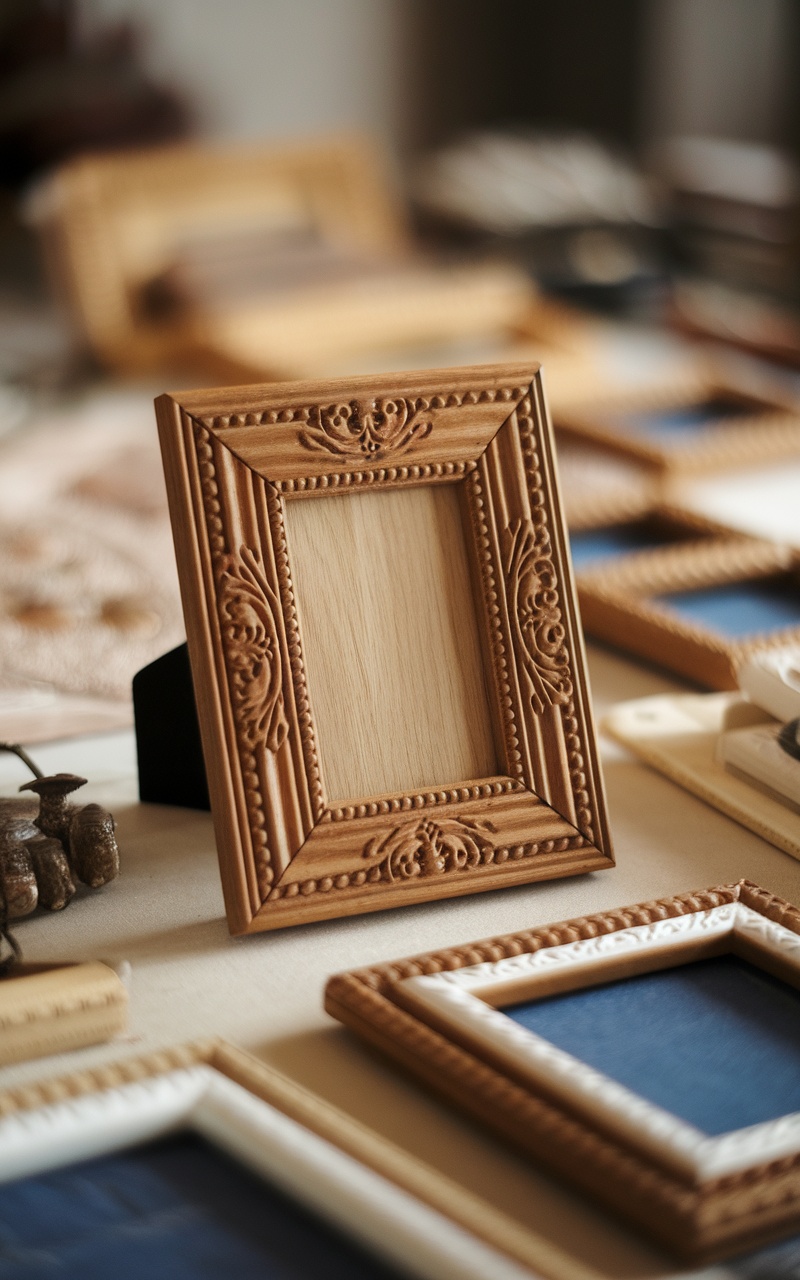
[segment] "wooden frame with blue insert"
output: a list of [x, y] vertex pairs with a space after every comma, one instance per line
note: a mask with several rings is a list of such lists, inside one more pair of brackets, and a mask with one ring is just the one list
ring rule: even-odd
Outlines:
[[654, 474], [664, 475], [712, 473], [721, 469], [762, 465], [772, 459], [797, 456], [800, 451], [800, 412], [794, 399], [776, 392], [765, 393], [750, 384], [713, 371], [688, 377], [662, 388], [631, 391], [558, 411], [555, 417], [557, 437], [570, 438], [642, 464]]
[[731, 532], [728, 537], [717, 535], [607, 560], [577, 575], [582, 620], [587, 633], [676, 672], [701, 685], [724, 691], [738, 688], [738, 668], [754, 651], [800, 643], [800, 552], [788, 546]]
[[630, 564], [632, 557], [642, 558], [643, 565], [654, 552], [694, 550], [698, 547], [723, 546], [728, 543], [756, 542], [762, 539], [670, 502], [656, 501], [645, 495], [633, 495], [613, 502], [608, 500], [594, 512], [590, 506], [569, 517], [568, 524], [573, 572], [578, 585], [585, 578]]
[[525, 931], [336, 977], [327, 984], [326, 1008], [429, 1085], [679, 1254], [693, 1260], [712, 1260], [798, 1231], [800, 1213], [800, 911], [748, 881]]

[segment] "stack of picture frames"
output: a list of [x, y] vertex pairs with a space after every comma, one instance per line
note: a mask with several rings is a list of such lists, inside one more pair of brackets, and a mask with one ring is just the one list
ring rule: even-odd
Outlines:
[[755, 537], [645, 493], [574, 512], [570, 519], [571, 550], [583, 624], [588, 634], [672, 670], [699, 685], [721, 690], [737, 689], [737, 669], [754, 651], [800, 642], [800, 553], [790, 546]]
[[228, 920], [233, 933], [243, 933], [603, 869], [613, 863], [549, 423], [536, 366], [509, 364], [314, 383], [273, 384], [163, 396], [157, 408], [191, 659]]
[[709, 365], [671, 386], [596, 399], [590, 405], [558, 406], [555, 438], [564, 449], [584, 448], [639, 468], [639, 480], [609, 500], [598, 501], [589, 493], [571, 505], [569, 516], [573, 558], [583, 621], [588, 634], [672, 670], [699, 685], [722, 690], [736, 689], [736, 669], [756, 649], [794, 643], [800, 636], [800, 556], [795, 548], [751, 536], [680, 507], [674, 499], [680, 479], [800, 456], [800, 408], [792, 396], [762, 391]]
[[[734, 1257], [781, 1239], [791, 1241], [702, 1274], [716, 1280], [736, 1276], [763, 1279], [796, 1275], [800, 1225], [800, 910], [746, 880], [705, 890], [466, 944], [335, 976], [326, 985], [326, 1010], [426, 1085], [688, 1264]], [[676, 1275], [674, 1265], [623, 1274]], [[587, 1276], [586, 1267], [557, 1274]]]

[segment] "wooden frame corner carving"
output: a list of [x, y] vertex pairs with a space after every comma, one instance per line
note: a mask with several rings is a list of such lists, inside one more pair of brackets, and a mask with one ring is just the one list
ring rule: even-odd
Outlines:
[[[562, 515], [554, 475], [552, 441], [538, 373], [529, 366], [505, 365], [320, 383], [281, 384], [162, 396], [157, 409], [228, 917], [232, 932], [241, 933], [607, 867], [613, 864]], [[286, 503], [326, 496], [436, 486], [456, 486], [465, 534], [500, 769], [496, 776], [445, 780], [429, 789], [328, 802], [304, 657], [303, 637], [284, 517]]]

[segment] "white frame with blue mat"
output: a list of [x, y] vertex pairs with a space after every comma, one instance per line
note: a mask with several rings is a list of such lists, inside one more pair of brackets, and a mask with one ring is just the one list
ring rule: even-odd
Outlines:
[[488, 1206], [258, 1061], [222, 1042], [181, 1047], [0, 1093], [0, 1183], [6, 1183], [155, 1140], [187, 1129], [199, 1135], [403, 1275], [440, 1280], [528, 1280], [537, 1273], [490, 1243], [524, 1235]]
[[325, 992], [328, 1011], [447, 1099], [685, 1259], [704, 1262], [726, 1257], [800, 1231], [800, 1112], [713, 1138], [533, 1033], [502, 1012], [505, 1006], [730, 953], [795, 987], [800, 987], [800, 910], [750, 882], [742, 881], [411, 957], [332, 977]]

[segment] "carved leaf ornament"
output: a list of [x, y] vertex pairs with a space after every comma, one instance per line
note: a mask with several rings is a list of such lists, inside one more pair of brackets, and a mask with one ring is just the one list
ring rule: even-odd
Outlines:
[[494, 847], [487, 833], [496, 831], [494, 824], [485, 820], [418, 820], [414, 819], [401, 825], [384, 838], [377, 837], [368, 843], [363, 854], [365, 859], [381, 858], [379, 864], [382, 879], [389, 882], [404, 881], [419, 876], [436, 875], [451, 871], [470, 869], [481, 865], [485, 854]]
[[536, 714], [541, 714], [547, 705], [565, 705], [573, 693], [569, 669], [569, 656], [565, 641], [565, 631], [558, 602], [558, 591], [555, 570], [546, 546], [541, 546], [530, 521], [517, 520], [506, 529], [504, 541], [505, 561], [504, 567], [508, 584], [510, 614], [515, 646], [527, 684], [531, 705]]
[[252, 749], [264, 744], [273, 753], [279, 750], [288, 732], [281, 683], [281, 660], [276, 618], [279, 612], [279, 603], [261, 571], [257, 553], [246, 547], [241, 547], [238, 556], [226, 556], [222, 561], [218, 585], [219, 616], [231, 695], [237, 714], [237, 722], [241, 735]]
[[369, 461], [376, 460], [392, 452], [403, 451], [414, 439], [424, 439], [433, 428], [430, 417], [416, 411], [413, 403], [403, 398], [383, 398], [365, 402], [356, 400], [317, 409], [317, 418], [300, 432], [300, 441], [306, 449], [326, 451], [335, 455], [346, 456], [360, 453]]

